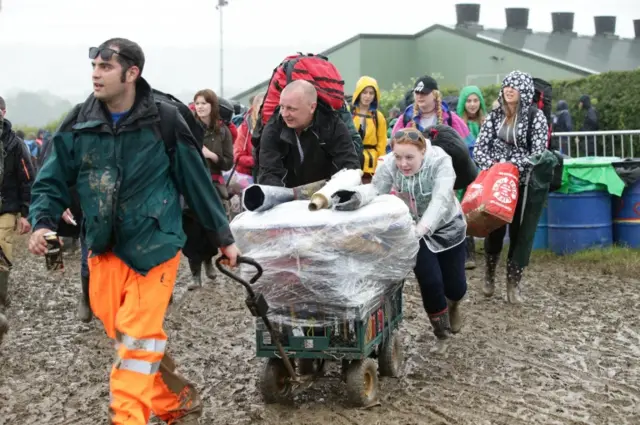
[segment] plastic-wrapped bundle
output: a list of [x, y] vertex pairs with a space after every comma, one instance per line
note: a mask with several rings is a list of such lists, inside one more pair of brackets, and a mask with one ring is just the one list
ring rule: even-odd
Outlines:
[[[245, 212], [235, 218], [230, 225], [239, 249], [247, 256], [253, 258], [264, 267], [264, 275], [255, 285], [255, 290], [264, 295], [270, 307], [270, 315], [275, 322], [292, 326], [309, 326], [307, 319], [313, 318], [314, 326], [328, 326], [340, 319], [363, 319], [368, 312], [387, 291], [404, 278], [414, 267], [419, 245], [412, 228], [413, 221], [406, 204], [392, 195], [380, 195], [363, 208], [353, 211], [320, 210], [309, 212], [308, 201], [290, 201], [262, 213]], [[249, 278], [252, 269], [240, 269], [244, 277]]]

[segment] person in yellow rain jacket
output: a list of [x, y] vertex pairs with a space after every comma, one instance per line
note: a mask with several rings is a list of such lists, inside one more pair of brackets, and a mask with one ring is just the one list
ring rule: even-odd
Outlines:
[[363, 183], [369, 183], [377, 167], [378, 158], [382, 158], [386, 154], [387, 138], [387, 124], [383, 113], [378, 110], [378, 106], [380, 98], [380, 92], [377, 81], [373, 77], [363, 76], [357, 82], [352, 101], [351, 110], [356, 130], [360, 133], [363, 141], [363, 164], [362, 169], [364, 173], [363, 179]]

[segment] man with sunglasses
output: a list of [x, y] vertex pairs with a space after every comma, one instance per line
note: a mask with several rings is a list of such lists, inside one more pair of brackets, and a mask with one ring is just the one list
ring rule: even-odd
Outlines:
[[174, 106], [154, 100], [150, 85], [140, 76], [144, 66], [144, 54], [136, 43], [120, 38], [109, 40], [89, 52], [93, 68], [93, 93], [69, 114], [53, 137], [51, 150], [33, 186], [30, 216], [34, 231], [28, 244], [32, 254], [43, 255], [47, 250], [46, 233], [56, 230], [56, 225], [71, 201], [69, 186], [75, 185], [82, 209], [86, 243], [89, 249], [90, 301], [93, 312], [102, 322], [108, 335], [116, 340], [117, 358], [110, 375], [111, 403], [111, 425], [146, 425], [151, 412], [170, 424], [197, 424], [202, 408], [200, 399], [193, 385], [175, 372], [175, 363], [165, 352], [167, 337], [163, 329], [164, 316], [170, 299], [180, 261], [180, 251], [185, 242], [179, 194], [183, 197], [234, 267], [238, 255], [221, 202], [213, 186], [197, 144], [186, 123]]

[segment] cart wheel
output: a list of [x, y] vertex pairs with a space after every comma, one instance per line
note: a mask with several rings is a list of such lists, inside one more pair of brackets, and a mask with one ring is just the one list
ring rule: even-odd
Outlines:
[[259, 387], [264, 400], [268, 404], [277, 403], [286, 400], [291, 393], [292, 388], [290, 383], [286, 382], [286, 378], [289, 376], [283, 361], [277, 358], [270, 358], [265, 364], [260, 378]]
[[384, 343], [381, 349], [378, 359], [379, 370], [381, 376], [394, 377], [398, 377], [400, 374], [402, 366], [404, 362], [404, 351], [400, 335], [398, 331], [394, 330], [389, 337]]
[[346, 378], [347, 392], [349, 401], [356, 406], [363, 407], [368, 406], [377, 401], [379, 388], [378, 383], [377, 364], [372, 358], [354, 361], [349, 365]]

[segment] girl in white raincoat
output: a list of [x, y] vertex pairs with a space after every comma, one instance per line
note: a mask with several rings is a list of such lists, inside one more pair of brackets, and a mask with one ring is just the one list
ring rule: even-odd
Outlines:
[[423, 304], [438, 340], [432, 352], [442, 354], [447, 350], [451, 334], [460, 331], [462, 324], [459, 304], [467, 289], [465, 270], [465, 247], [466, 225], [461, 208], [453, 189], [456, 178], [451, 158], [441, 148], [434, 146], [417, 129], [404, 129], [395, 133], [391, 140], [392, 152], [386, 155], [374, 174], [372, 182], [379, 194], [388, 194], [393, 190], [408, 206], [416, 222], [416, 238], [420, 238], [420, 246], [414, 271], [422, 294]]

